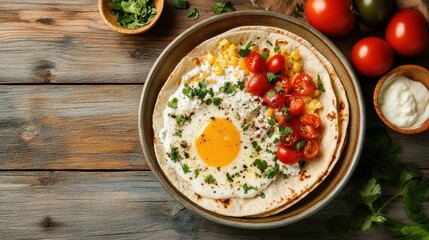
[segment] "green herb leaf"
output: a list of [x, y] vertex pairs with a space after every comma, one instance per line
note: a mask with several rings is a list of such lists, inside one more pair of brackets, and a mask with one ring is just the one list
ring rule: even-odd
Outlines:
[[281, 48], [277, 45], [275, 45], [274, 50], [276, 52]]
[[175, 136], [182, 137], [182, 134], [183, 130], [178, 130], [172, 135]]
[[227, 179], [229, 182], [233, 182], [233, 178], [227, 171], [226, 175]]
[[130, 0], [128, 1], [114, 0], [110, 2], [109, 1], [108, 6], [111, 7], [111, 13], [117, 17], [116, 25], [132, 29], [139, 28], [149, 24], [153, 17], [157, 14], [153, 0], [148, 0], [144, 1], [140, 0]]
[[273, 46], [273, 44], [268, 40], [265, 42], [271, 46]]
[[182, 168], [182, 170], [183, 170], [185, 174], [191, 172], [188, 165], [184, 164], [181, 164]]
[[238, 55], [244, 58], [245, 57], [251, 52], [250, 47], [254, 45], [252, 41], [250, 41], [245, 47], [244, 49], [240, 49], [238, 53], [240, 54]]
[[261, 54], [261, 57], [264, 61], [268, 59], [270, 52], [269, 50], [266, 51]]
[[220, 91], [225, 93], [228, 94], [232, 94], [236, 93], [236, 89], [235, 85], [234, 85], [230, 82], [225, 82], [223, 86], [220, 89]]
[[221, 104], [222, 100], [222, 99], [216, 97], [214, 98], [213, 99], [213, 103], [215, 106], [219, 106]]
[[245, 86], [245, 82], [243, 81], [237, 81], [236, 85], [235, 83], [236, 88], [241, 89], [239, 90], [243, 90]]
[[298, 151], [301, 150], [305, 145], [306, 147], [307, 141], [305, 140], [301, 140], [303, 141], [299, 141], [295, 143], [295, 146]]
[[188, 15], [186, 16], [190, 17], [194, 17], [195, 21], [196, 20], [199, 18], [199, 10], [196, 8], [192, 8], [188, 10]]
[[272, 117], [268, 118], [268, 120], [267, 121], [270, 126], [274, 126], [276, 123], [277, 122], [275, 118], [270, 118]]
[[175, 148], [172, 148], [170, 153], [168, 154], [169, 158], [175, 162], [179, 162], [184, 159], [183, 158], [180, 154], [177, 147], [173, 147]]
[[188, 1], [186, 0], [171, 0], [172, 5], [176, 8], [179, 9], [188, 9], [190, 5]]
[[321, 92], [326, 92], [325, 88], [324, 87], [323, 82], [321, 80], [320, 75], [317, 75], [317, 81], [318, 87]]
[[182, 91], [182, 93], [186, 96], [191, 99], [195, 96], [193, 88], [188, 84], [186, 82]]
[[247, 185], [247, 183], [243, 185], [242, 185], [244, 192], [244, 194], [247, 194], [249, 190], [253, 190], [252, 189], [256, 191], [258, 190], [257, 188], [253, 186]]
[[215, 4], [212, 8], [213, 13], [218, 14], [220, 14], [226, 12], [230, 12], [235, 11], [235, 9], [232, 5], [231, 2], [227, 1], [229, 2], [219, 2]]
[[204, 180], [207, 184], [213, 184], [217, 181], [216, 180], [211, 174], [207, 176], [206, 176]]
[[276, 80], [278, 76], [276, 74], [269, 72], [267, 72], [266, 76], [269, 83], [271, 84]]
[[267, 95], [269, 99], [273, 98], [276, 94], [276, 92], [271, 90], [267, 92]]
[[265, 197], [265, 193], [261, 192], [260, 192], [259, 196], [263, 199], [265, 199], [266, 195]]
[[285, 93], [284, 92], [284, 89], [278, 86], [275, 86], [274, 89], [281, 94]]
[[265, 173], [264, 172], [268, 166], [267, 162], [265, 160], [257, 159], [256, 159], [254, 163], [256, 166], [261, 172], [261, 173]]
[[172, 108], [177, 109], [178, 98], [177, 100], [177, 98], [173, 98], [172, 100], [167, 103], [168, 107]]
[[177, 125], [181, 127], [184, 126], [184, 125], [186, 121], [186, 117], [183, 115], [179, 115], [176, 119], [176, 123], [179, 124]]
[[280, 136], [286, 136], [290, 134], [293, 134], [294, 131], [289, 127], [286, 126], [282, 124], [282, 125], [279, 126], [279, 130]]
[[199, 169], [195, 169], [194, 172], [195, 177], [196, 179], [199, 175], [200, 171]]
[[275, 167], [269, 168], [266, 172], [265, 170], [264, 176], [269, 179], [271, 179], [278, 175], [278, 174], [280, 171], [279, 164], [276, 162], [274, 166]]

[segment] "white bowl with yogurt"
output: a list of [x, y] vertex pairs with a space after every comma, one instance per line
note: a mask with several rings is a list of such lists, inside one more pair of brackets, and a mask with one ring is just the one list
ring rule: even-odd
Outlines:
[[386, 125], [398, 132], [406, 134], [412, 134], [422, 132], [429, 128], [429, 71], [423, 67], [415, 65], [404, 65], [394, 69], [381, 78], [376, 87], [374, 94], [374, 105], [377, 113]]

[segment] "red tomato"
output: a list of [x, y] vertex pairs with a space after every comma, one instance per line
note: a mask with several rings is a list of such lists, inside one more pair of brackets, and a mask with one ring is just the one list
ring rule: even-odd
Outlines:
[[310, 159], [315, 157], [318, 153], [319, 147], [317, 143], [317, 142], [312, 139], [308, 139], [310, 140], [307, 140], [307, 143], [304, 148], [303, 153], [305, 158]]
[[276, 73], [283, 70], [285, 67], [285, 60], [283, 56], [279, 54], [277, 54], [272, 57], [271, 57], [267, 63], [267, 69], [269, 72]]
[[263, 60], [261, 56], [258, 52], [252, 51], [244, 58], [245, 64], [246, 66], [249, 70], [250, 71], [254, 73], [260, 73], [264, 71], [266, 67], [265, 65], [265, 61]]
[[291, 120], [291, 121], [285, 124], [284, 125], [292, 129], [293, 131], [294, 132], [285, 136], [281, 136], [280, 140], [282, 144], [286, 146], [287, 147], [293, 147], [295, 143], [302, 139], [299, 133], [299, 125], [297, 121], [295, 121]]
[[266, 78], [265, 74], [257, 73], [252, 75], [251, 75], [249, 79], [247, 80], [246, 85], [247, 90], [254, 95], [258, 95], [260, 96], [264, 95], [267, 91], [271, 89], [272, 87], [268, 82], [267, 78]]
[[313, 139], [317, 137], [318, 135], [318, 134], [317, 130], [310, 125], [304, 123], [300, 123], [299, 127], [300, 133], [301, 136], [307, 139]]
[[351, 59], [354, 66], [356, 70], [362, 74], [368, 77], [377, 77], [382, 75], [388, 71], [391, 67], [393, 63], [394, 57], [393, 51], [387, 42], [380, 38], [376, 37], [368, 37], [362, 39], [356, 43], [353, 47], [351, 51]]
[[392, 17], [387, 26], [386, 31], [386, 39], [395, 52], [401, 55], [408, 57], [415, 56], [423, 52], [427, 49], [429, 42], [429, 36], [428, 32], [426, 28], [426, 22], [425, 18], [423, 14], [417, 10], [413, 9], [409, 9], [405, 10], [402, 10], [398, 12]]
[[315, 85], [313, 80], [312, 77], [307, 74], [303, 73], [302, 73], [295, 77], [293, 84], [293, 87], [295, 92], [302, 96], [307, 96], [313, 93], [315, 88]]
[[300, 161], [302, 157], [302, 153], [294, 150], [293, 148], [289, 148], [285, 146], [282, 144], [280, 144], [277, 149], [276, 154], [277, 157], [282, 163], [287, 164], [292, 164], [296, 163]]
[[289, 111], [289, 114], [293, 116], [297, 116], [304, 110], [305, 104], [303, 99], [299, 96], [291, 95], [287, 95], [286, 98], [286, 105]]
[[287, 78], [283, 76], [279, 76], [279, 77], [281, 80], [277, 82], [276, 81], [276, 86], [280, 87], [284, 89], [284, 94], [287, 94], [291, 92], [292, 90], [292, 86], [290, 82]]
[[282, 94], [278, 93], [276, 90], [272, 89], [265, 93], [265, 94], [263, 98], [265, 102], [266, 103], [267, 103], [269, 107], [274, 108], [280, 108], [284, 106], [285, 105], [286, 97]]
[[321, 125], [321, 121], [319, 117], [315, 115], [311, 114], [305, 114], [301, 116], [299, 120], [301, 122], [299, 123], [304, 123], [304, 124], [312, 126], [315, 130], [316, 129]]
[[344, 35], [351, 31], [355, 25], [356, 21], [356, 17], [351, 8], [352, 4], [352, 0], [307, 0], [304, 7], [304, 11], [309, 23], [323, 33], [327, 35], [334, 36], [339, 36]]

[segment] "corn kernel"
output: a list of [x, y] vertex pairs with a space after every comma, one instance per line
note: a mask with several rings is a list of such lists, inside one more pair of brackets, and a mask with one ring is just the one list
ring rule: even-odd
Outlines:
[[238, 63], [240, 68], [243, 70], [247, 70], [247, 68], [245, 64], [244, 58], [242, 58], [238, 61], [240, 62]]
[[258, 51], [259, 50], [258, 46], [254, 45], [250, 47], [250, 50], [253, 51]]
[[274, 109], [270, 108], [268, 108], [266, 112], [266, 116], [271, 117], [273, 117], [274, 113]]
[[236, 57], [232, 57], [230, 61], [232, 67], [236, 67], [238, 64], [238, 58]]
[[290, 57], [292, 61], [296, 61], [300, 59], [301, 56], [300, 55], [299, 51], [293, 51], [290, 55]]
[[228, 51], [229, 55], [232, 57], [236, 57], [237, 55], [237, 46], [235, 44], [231, 44], [227, 51]]
[[216, 60], [216, 58], [210, 51], [205, 57], [205, 58], [209, 63], [210, 65], [214, 65], [213, 64]]
[[281, 48], [280, 53], [281, 54], [285, 56], [289, 53], [288, 52], [286, 48]]
[[230, 46], [230, 42], [226, 39], [221, 40], [218, 44], [219, 45], [218, 48], [221, 49], [225, 49], [229, 47]]
[[293, 65], [293, 70], [296, 72], [300, 72], [301, 70], [301, 64], [298, 62], [294, 62]]
[[314, 98], [315, 97], [319, 96], [320, 92], [320, 90], [316, 89], [313, 94]]
[[285, 66], [288, 68], [292, 68], [293, 66], [293, 65], [289, 57], [285, 57]]
[[307, 96], [301, 96], [301, 97], [305, 103], [309, 103], [312, 99], [311, 97]]
[[224, 73], [224, 69], [216, 63], [216, 64], [213, 65], [213, 70], [216, 75], [223, 75]]
[[208, 78], [207, 80], [207, 84], [215, 84], [217, 82], [216, 79], [212, 78]]
[[291, 79], [292, 85], [294, 83], [294, 79], [295, 73], [293, 69], [290, 69], [288, 72], [289, 79]]

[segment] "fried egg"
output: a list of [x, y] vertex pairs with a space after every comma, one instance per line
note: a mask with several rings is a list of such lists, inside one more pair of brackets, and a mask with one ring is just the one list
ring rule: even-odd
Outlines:
[[[259, 195], [263, 198], [263, 192], [276, 178], [279, 172], [283, 172], [286, 176], [299, 174], [299, 165], [283, 165], [277, 161], [275, 153], [280, 136], [276, 129], [265, 114], [267, 107], [262, 104], [262, 99], [258, 96], [254, 96], [244, 90], [244, 73], [237, 67], [227, 67], [223, 75], [210, 74], [208, 63], [204, 63], [183, 76], [179, 87], [173, 95], [168, 99], [168, 105], [163, 113], [164, 121], [164, 128], [160, 131], [159, 135], [166, 152], [166, 156], [169, 166], [175, 170], [182, 179], [189, 183], [197, 194], [207, 198], [224, 199], [236, 197], [243, 198], [250, 198]], [[208, 76], [200, 81], [191, 81], [194, 77], [200, 75]]]

